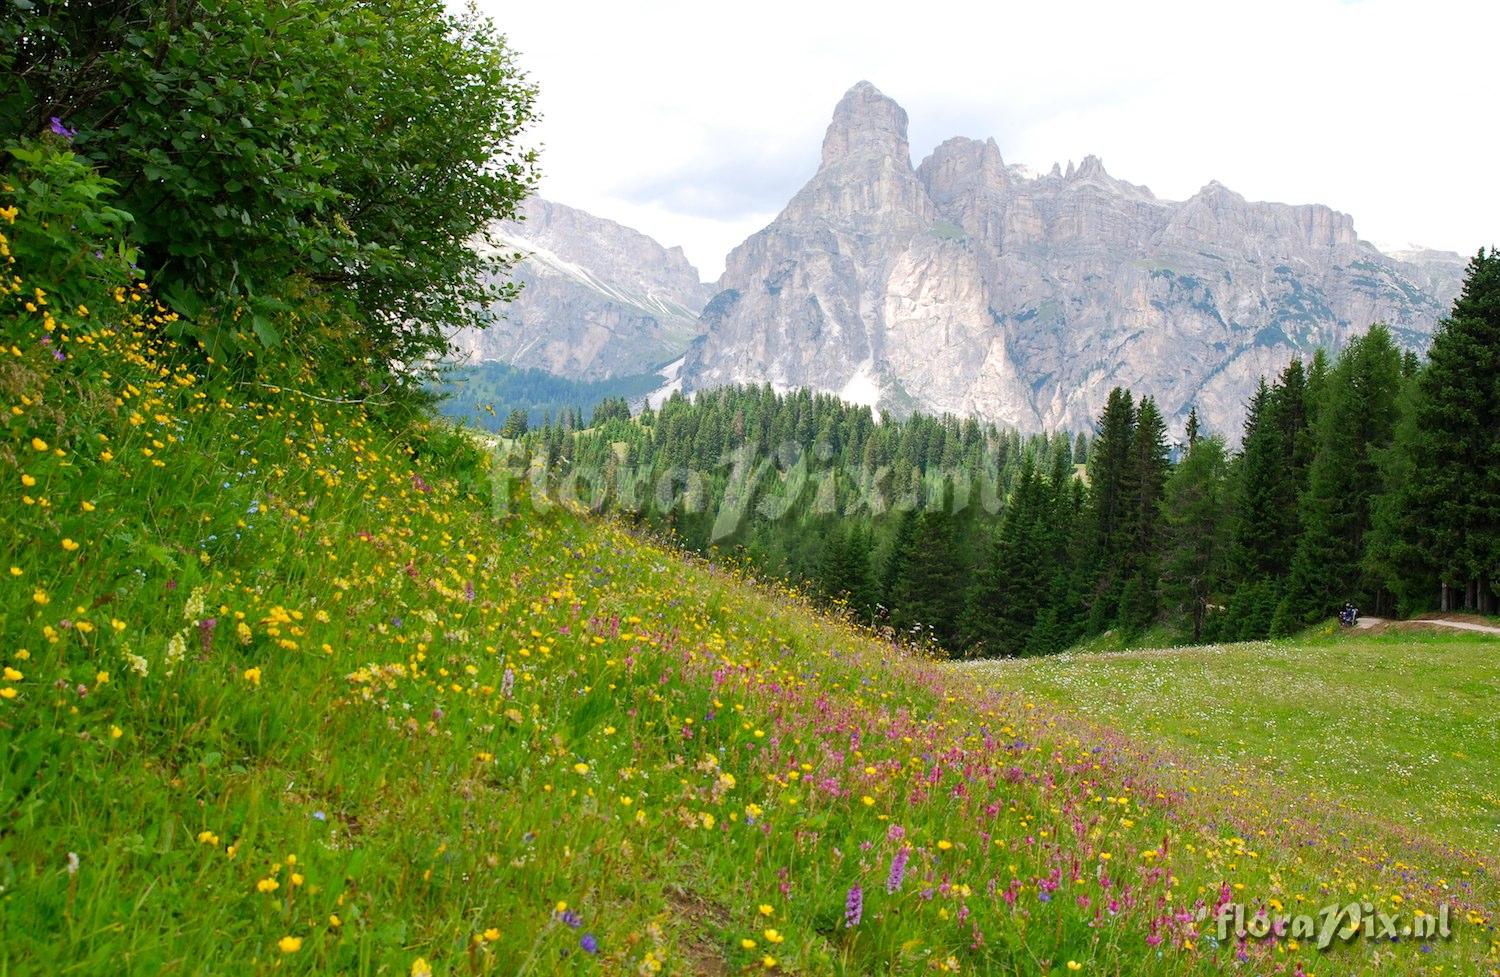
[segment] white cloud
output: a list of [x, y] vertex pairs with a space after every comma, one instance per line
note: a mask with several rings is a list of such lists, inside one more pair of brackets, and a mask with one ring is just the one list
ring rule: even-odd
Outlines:
[[1500, 130], [1483, 121], [1500, 6], [1482, 2], [1285, 0], [1233, 5], [1173, 0], [1144, 4], [1097, 2], [971, 4], [766, 2], [732, 8], [696, 3], [516, 5], [484, 0], [541, 90], [544, 195], [637, 227], [667, 244], [681, 244], [707, 278], [719, 274], [726, 252], [771, 218], [815, 169], [823, 129], [838, 97], [854, 82], [867, 78], [908, 109], [916, 161], [948, 135], [994, 136], [1006, 160], [1045, 169], [1053, 162], [1099, 154], [1112, 174], [1171, 198], [1187, 197], [1213, 178], [1253, 199], [1324, 203], [1352, 214], [1363, 238], [1390, 244], [1416, 243], [1466, 252], [1500, 241], [1500, 197], [1488, 175], [1500, 153]]

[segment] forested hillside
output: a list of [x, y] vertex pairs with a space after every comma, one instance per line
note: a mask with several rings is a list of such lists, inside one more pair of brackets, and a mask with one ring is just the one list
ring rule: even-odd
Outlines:
[[1500, 606], [1500, 363], [1500, 255], [1483, 251], [1471, 262], [1464, 290], [1424, 360], [1401, 352], [1379, 324], [1337, 353], [1294, 362], [1256, 390], [1235, 447], [1191, 417], [1180, 439], [1171, 438], [1155, 402], [1116, 389], [1091, 434], [1029, 436], [954, 417], [878, 421], [871, 411], [825, 395], [738, 386], [669, 401], [632, 419], [604, 411], [582, 432], [574, 415], [531, 434], [515, 464], [546, 467], [554, 490], [669, 533], [690, 549], [742, 556], [756, 571], [787, 578], [848, 607], [856, 618], [928, 637], [955, 654], [1039, 654], [1110, 632], [1126, 642], [1148, 634], [1191, 641], [1248, 639], [1293, 633], [1351, 601], [1368, 613], [1405, 614], [1432, 609], [1494, 613]]
[[508, 437], [525, 432], [528, 428], [553, 424], [570, 429], [582, 426], [582, 417], [591, 415], [597, 406], [614, 398], [643, 404], [648, 394], [660, 386], [663, 379], [654, 373], [594, 381], [570, 380], [537, 368], [518, 368], [499, 361], [460, 365], [445, 370], [433, 385], [441, 414], [477, 428], [499, 432]]

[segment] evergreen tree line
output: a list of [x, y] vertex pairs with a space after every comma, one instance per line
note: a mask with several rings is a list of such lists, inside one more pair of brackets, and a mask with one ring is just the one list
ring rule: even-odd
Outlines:
[[509, 438], [523, 434], [530, 428], [558, 423], [570, 431], [585, 427], [585, 418], [595, 416], [602, 406], [607, 412], [623, 410], [628, 418], [631, 403], [640, 403], [663, 382], [656, 373], [615, 377], [594, 381], [568, 379], [536, 368], [518, 368], [500, 361], [452, 366], [433, 385], [440, 411], [447, 416]]
[[608, 404], [581, 430], [573, 417], [532, 430], [523, 441], [558, 482], [590, 473], [588, 501], [672, 534], [692, 550], [732, 552], [763, 573], [782, 576], [842, 605], [860, 619], [928, 638], [955, 654], [1046, 654], [1111, 631], [1129, 639], [1202, 641], [1250, 639], [1295, 632], [1352, 600], [1367, 613], [1387, 615], [1439, 610], [1496, 613], [1500, 602], [1500, 255], [1482, 250], [1471, 263], [1462, 294], [1435, 335], [1425, 362], [1397, 347], [1386, 327], [1377, 324], [1333, 357], [1320, 350], [1261, 383], [1250, 400], [1237, 451], [1189, 413], [1180, 442], [1169, 441], [1166, 421], [1153, 399], [1113, 390], [1092, 434], [1022, 435], [969, 419], [925, 417], [879, 422], [869, 409], [805, 391], [778, 394], [768, 387], [732, 387], [670, 401], [637, 417]]

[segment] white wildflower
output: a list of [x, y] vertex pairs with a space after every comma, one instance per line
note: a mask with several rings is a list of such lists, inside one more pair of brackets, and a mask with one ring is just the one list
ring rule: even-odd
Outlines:
[[185, 630], [174, 635], [168, 642], [164, 662], [166, 675], [172, 675], [176, 666], [185, 658], [186, 650]]
[[128, 648], [124, 651], [124, 657], [131, 672], [142, 678], [148, 677], [149, 672], [149, 664], [146, 658], [140, 655], [132, 653]]
[[203, 587], [197, 587], [191, 593], [184, 607], [184, 617], [189, 621], [195, 623], [203, 618], [205, 614], [205, 592]]

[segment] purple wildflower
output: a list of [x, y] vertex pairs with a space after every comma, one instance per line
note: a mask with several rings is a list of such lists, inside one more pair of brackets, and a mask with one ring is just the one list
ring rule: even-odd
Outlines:
[[558, 918], [562, 922], [569, 927], [576, 929], [580, 927], [582, 923], [581, 915], [570, 909], [561, 913]]
[[76, 136], [77, 130], [66, 126], [59, 117], [51, 117], [49, 127], [51, 132], [66, 139], [71, 140]]
[[846, 899], [845, 922], [847, 927], [852, 928], [857, 927], [861, 921], [863, 908], [863, 896], [862, 887], [857, 883], [848, 890]]
[[580, 939], [580, 946], [586, 953], [593, 954], [597, 954], [599, 947], [597, 938], [591, 933], [584, 933]]
[[901, 887], [904, 877], [906, 867], [910, 854], [910, 848], [903, 846], [893, 858], [886, 884], [887, 893], [894, 894]]

